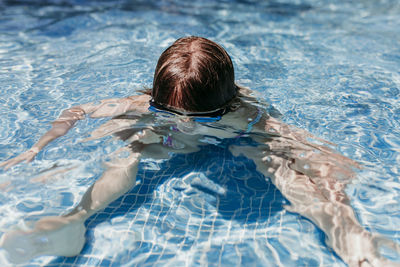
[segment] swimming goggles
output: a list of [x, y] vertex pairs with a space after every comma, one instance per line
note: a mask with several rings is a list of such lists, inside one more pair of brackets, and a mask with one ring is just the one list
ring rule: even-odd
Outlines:
[[222, 117], [222, 116], [228, 112], [229, 112], [229, 106], [225, 106], [225, 107], [210, 111], [202, 112], [189, 112], [178, 110], [175, 109], [171, 107], [167, 107], [161, 104], [157, 103], [152, 99], [149, 103], [150, 104], [149, 109], [149, 111], [156, 112], [160, 112], [166, 114], [173, 115], [177, 115], [190, 117], [193, 121], [202, 123], [213, 122], [219, 121]]

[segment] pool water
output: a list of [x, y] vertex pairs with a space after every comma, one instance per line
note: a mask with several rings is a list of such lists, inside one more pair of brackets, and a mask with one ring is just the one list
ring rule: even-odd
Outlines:
[[[253, 1], [249, 0], [225, 1], [27, 1], [0, 1], [0, 162], [26, 150], [36, 142], [62, 110], [73, 105], [136, 94], [144, 87], [151, 87], [154, 68], [160, 53], [177, 38], [189, 35], [205, 36], [224, 46], [234, 61], [237, 83], [255, 90], [260, 98], [274, 106], [282, 114], [281, 120], [337, 144], [336, 150], [362, 164], [363, 168], [346, 191], [361, 223], [364, 227], [400, 244], [400, 26], [400, 4], [397, 0], [377, 1]], [[24, 266], [306, 266], [346, 266], [324, 242], [324, 235], [313, 223], [297, 214], [285, 211], [284, 207], [288, 202], [269, 180], [256, 171], [255, 165], [244, 157], [235, 157], [226, 148], [239, 140], [226, 140], [205, 146], [198, 152], [186, 155], [175, 155], [168, 161], [145, 160], [140, 164], [137, 186], [87, 221], [87, 241], [80, 255], [71, 258], [46, 256], [34, 259]], [[125, 144], [110, 137], [86, 142], [80, 142], [107, 119], [81, 121], [65, 136], [48, 145], [32, 163], [19, 165], [7, 171], [0, 170], [0, 235], [17, 226], [29, 225], [45, 216], [62, 214], [74, 207], [86, 190], [104, 171], [103, 162], [109, 153]], [[11, 265], [0, 250], [0, 266]], [[387, 257], [400, 262], [400, 256], [386, 251]], [[250, 142], [245, 138], [239, 142]]]

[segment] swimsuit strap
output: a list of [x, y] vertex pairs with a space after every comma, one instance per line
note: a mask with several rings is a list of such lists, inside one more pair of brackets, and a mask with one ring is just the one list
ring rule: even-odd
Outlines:
[[262, 116], [262, 111], [259, 107], [257, 110], [257, 115], [255, 119], [250, 122], [249, 123], [245, 132], [245, 133], [249, 133], [251, 132], [254, 125], [259, 122]]
[[239, 138], [251, 132], [254, 125], [259, 122], [262, 117], [262, 115], [263, 113], [261, 108], [257, 108], [257, 115], [255, 119], [250, 121], [245, 131], [243, 131], [234, 138]]

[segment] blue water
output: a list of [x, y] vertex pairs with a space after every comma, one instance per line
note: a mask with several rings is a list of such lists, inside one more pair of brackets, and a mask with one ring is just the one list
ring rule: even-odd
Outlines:
[[[160, 53], [177, 38], [188, 35], [204, 36], [223, 45], [232, 57], [238, 83], [257, 91], [258, 95], [282, 113], [282, 120], [337, 144], [336, 150], [364, 165], [355, 182], [348, 186], [347, 192], [363, 226], [400, 244], [400, 96], [400, 4], [397, 0], [369, 1], [244, 1], [26, 1], [0, 1], [0, 160], [5, 160], [26, 150], [46, 131], [62, 110], [73, 105], [136, 94], [142, 87], [151, 87], [154, 68]], [[280, 266], [346, 266], [325, 244], [322, 232], [309, 221], [296, 214], [284, 211], [286, 200], [272, 184], [256, 171], [254, 164], [243, 157], [235, 157], [226, 150], [225, 144], [205, 146], [201, 151], [184, 156], [175, 156], [168, 162], [146, 161], [141, 163], [138, 175], [138, 186], [87, 221], [87, 243], [79, 256], [70, 258], [45, 256], [33, 260], [25, 266], [169, 266]], [[87, 142], [80, 142], [106, 120], [81, 120], [68, 134], [47, 146], [32, 163], [19, 165], [7, 171], [0, 170], [0, 236], [14, 226], [22, 226], [45, 216], [62, 214], [76, 205], [85, 191], [104, 171], [102, 163], [107, 154], [125, 144], [111, 138]], [[7, 266], [8, 262], [0, 250], [0, 266]], [[387, 255], [399, 261], [399, 255]]]

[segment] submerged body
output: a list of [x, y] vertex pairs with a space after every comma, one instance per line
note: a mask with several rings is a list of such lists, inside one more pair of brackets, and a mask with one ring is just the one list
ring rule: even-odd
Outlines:
[[[357, 163], [336, 153], [326, 146], [313, 143], [308, 140], [316, 138], [306, 132], [284, 124], [266, 113], [251, 96], [242, 94], [237, 110], [223, 116], [220, 121], [203, 123], [196, 122], [192, 119], [149, 111], [150, 96], [144, 95], [122, 99], [106, 100], [96, 106], [88, 104], [66, 110], [53, 125], [53, 132], [44, 136], [38, 144], [43, 145], [73, 125], [77, 119], [82, 119], [86, 113], [93, 118], [109, 116], [114, 117], [91, 133], [89, 140], [114, 135], [127, 142], [128, 146], [114, 152], [113, 161], [107, 164], [107, 170], [99, 180], [87, 191], [79, 205], [65, 216], [42, 218], [32, 231], [7, 233], [3, 238], [2, 247], [8, 251], [11, 261], [18, 262], [27, 260], [35, 256], [44, 254], [70, 256], [78, 254], [83, 247], [85, 229], [83, 222], [94, 213], [104, 207], [134, 186], [138, 163], [141, 158], [168, 159], [172, 153], [189, 153], [197, 151], [204, 142], [204, 138], [233, 138], [250, 137], [257, 143], [257, 147], [251, 146], [229, 147], [234, 155], [244, 155], [254, 161], [259, 171], [269, 178], [285, 197], [290, 201], [291, 205], [286, 207], [290, 211], [298, 213], [314, 222], [326, 235], [328, 243], [342, 259], [351, 266], [358, 266], [363, 263], [371, 266], [394, 265], [379, 255], [379, 239], [367, 231], [359, 224], [344, 192], [345, 184], [355, 176], [353, 169], [358, 167]], [[8, 167], [32, 155], [33, 151], [28, 151], [26, 155], [8, 162]], [[397, 250], [396, 245], [385, 242]]]

